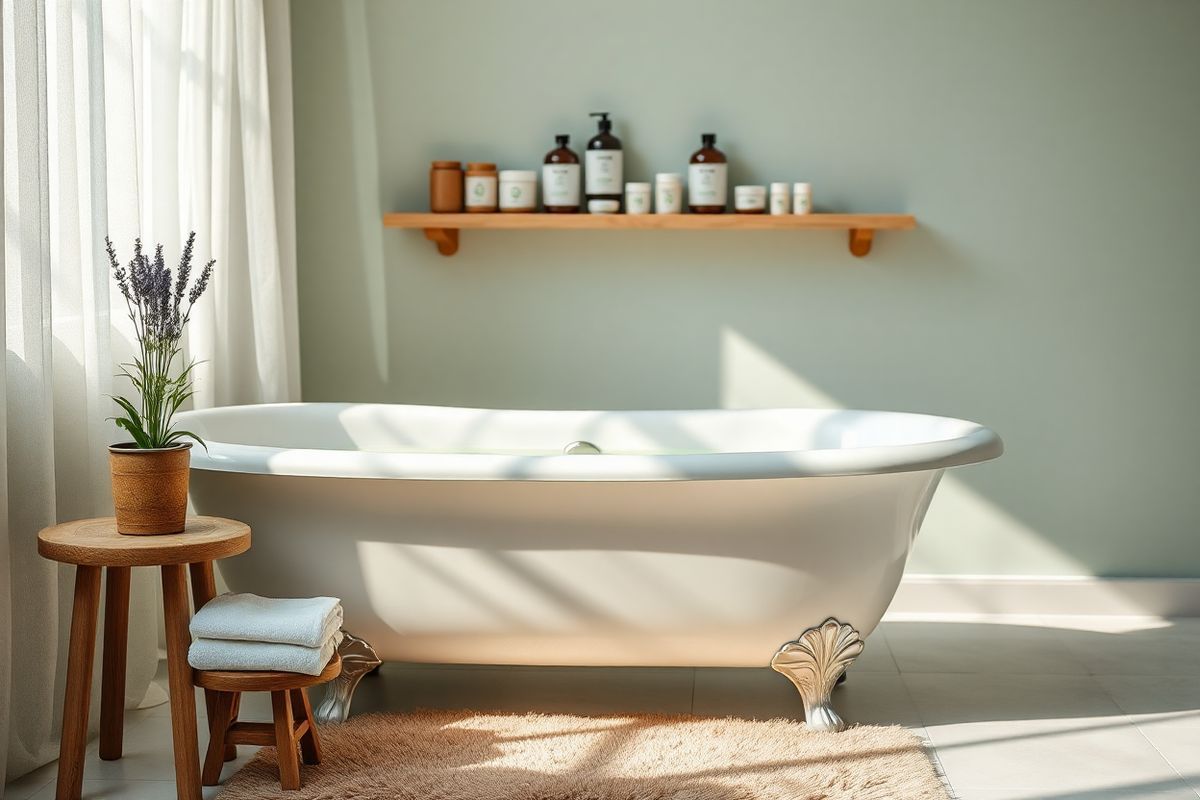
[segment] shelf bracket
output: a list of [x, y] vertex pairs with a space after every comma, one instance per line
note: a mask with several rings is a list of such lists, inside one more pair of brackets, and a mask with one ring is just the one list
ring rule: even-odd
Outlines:
[[874, 229], [866, 228], [851, 228], [849, 232], [849, 249], [852, 255], [859, 257], [863, 257], [869, 254], [872, 246]]
[[445, 256], [452, 256], [457, 252], [459, 239], [459, 229], [455, 228], [423, 228], [425, 237], [436, 244], [439, 253]]

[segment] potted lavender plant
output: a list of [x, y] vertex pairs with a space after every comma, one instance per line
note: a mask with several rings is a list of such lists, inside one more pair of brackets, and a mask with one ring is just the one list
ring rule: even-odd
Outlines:
[[109, 446], [112, 487], [118, 532], [125, 534], [162, 534], [183, 532], [186, 516], [191, 440], [203, 442], [196, 434], [173, 427], [173, 415], [193, 394], [193, 361], [175, 367], [181, 352], [181, 339], [194, 305], [207, 288], [215, 261], [208, 261], [194, 281], [190, 281], [195, 233], [189, 235], [175, 274], [164, 262], [162, 244], [156, 246], [153, 258], [143, 253], [141, 239], [135, 239], [133, 257], [127, 267], [120, 264], [113, 246], [106, 236], [107, 251], [116, 283], [124, 299], [135, 330], [138, 352], [133, 362], [122, 364], [118, 377], [127, 377], [138, 394], [134, 401], [121, 395], [113, 398], [124, 414], [110, 418], [134, 439]]

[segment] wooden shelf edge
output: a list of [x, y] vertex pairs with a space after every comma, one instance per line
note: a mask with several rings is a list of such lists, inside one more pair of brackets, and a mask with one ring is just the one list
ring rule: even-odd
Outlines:
[[579, 214], [559, 215], [542, 213], [440, 214], [424, 212], [396, 212], [384, 214], [382, 223], [388, 228], [421, 229], [427, 239], [434, 242], [442, 255], [455, 255], [459, 245], [459, 231], [463, 229], [536, 230], [842, 230], [848, 231], [850, 254], [861, 258], [870, 253], [876, 230], [911, 230], [917, 227], [915, 216], [905, 214], [820, 214], [779, 216], [730, 214], [712, 215], [689, 214], [673, 215], [599, 215]]

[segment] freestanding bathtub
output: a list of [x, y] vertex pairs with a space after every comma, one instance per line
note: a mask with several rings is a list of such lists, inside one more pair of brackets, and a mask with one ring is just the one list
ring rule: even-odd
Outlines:
[[[180, 426], [202, 435], [209, 449], [193, 448], [191, 494], [196, 512], [238, 518], [253, 525], [252, 550], [219, 566], [230, 589], [273, 596], [328, 595], [342, 597], [349, 640], [360, 647], [360, 669], [372, 666], [371, 650], [384, 660], [471, 664], [772, 666], [797, 684], [814, 727], [840, 727], [828, 703], [829, 689], [857, 654], [891, 602], [917, 532], [944, 468], [995, 458], [1003, 445], [993, 431], [968, 421], [907, 413], [801, 409], [606, 412], [489, 410], [393, 405], [304, 403], [217, 408], [180, 414]], [[345, 715], [356, 677], [350, 668], [339, 698], [324, 707], [325, 716]]]

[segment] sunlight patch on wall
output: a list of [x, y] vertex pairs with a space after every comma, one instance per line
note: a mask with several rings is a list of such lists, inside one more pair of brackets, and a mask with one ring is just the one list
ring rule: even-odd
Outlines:
[[744, 408], [797, 407], [814, 408], [845, 408], [842, 404], [796, 374], [770, 354], [729, 326], [723, 326], [721, 330], [720, 393], [721, 407], [729, 409]]
[[[908, 566], [907, 572], [939, 574], [969, 572], [983, 574], [1027, 571], [1020, 567], [1034, 562], [1048, 574], [1088, 574], [1085, 567], [1049, 543], [1038, 532], [968, 486], [952, 471], [943, 478], [930, 508]], [[738, 331], [726, 325], [721, 330], [720, 399], [723, 408], [763, 408], [780, 407], [843, 408], [847, 406], [808, 381]], [[884, 388], [879, 396], [854, 407], [887, 410], [890, 401]]]
[[[1027, 572], [1016, 565], [1038, 564], [1044, 575], [1083, 575], [1089, 572], [1083, 565], [1049, 543], [1036, 531], [990, 500], [969, 487], [952, 471], [945, 475], [932, 502], [908, 565], [907, 572], [940, 574], [963, 571], [964, 553], [970, 553], [970, 572], [978, 574]], [[947, 569], [947, 564], [954, 564], [954, 569]]]

